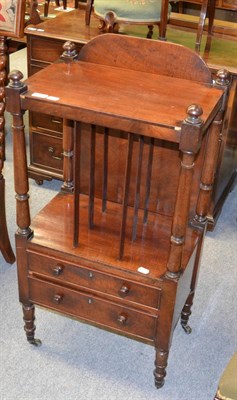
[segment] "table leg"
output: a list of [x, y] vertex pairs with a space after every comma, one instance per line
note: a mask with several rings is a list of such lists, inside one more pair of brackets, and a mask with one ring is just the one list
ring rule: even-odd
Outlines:
[[2, 172], [4, 164], [5, 156], [5, 120], [4, 116], [5, 106], [5, 92], [6, 70], [6, 62], [7, 58], [6, 53], [6, 40], [4, 36], [1, 36], [0, 39], [0, 249], [5, 259], [8, 263], [12, 263], [15, 261], [15, 257], [11, 247], [7, 229], [5, 207], [5, 180]]

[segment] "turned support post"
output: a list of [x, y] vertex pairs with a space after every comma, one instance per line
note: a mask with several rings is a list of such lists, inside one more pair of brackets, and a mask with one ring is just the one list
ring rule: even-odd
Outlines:
[[0, 36], [0, 249], [6, 261], [11, 264], [15, 262], [15, 257], [13, 252], [11, 246], [8, 234], [6, 219], [5, 202], [5, 180], [3, 175], [3, 171], [5, 158], [5, 100], [6, 69], [7, 59], [7, 52], [6, 39], [4, 36]]
[[182, 265], [182, 256], [185, 240], [186, 230], [189, 213], [191, 189], [194, 165], [194, 162], [196, 154], [200, 148], [201, 142], [202, 121], [201, 116], [203, 112], [201, 108], [197, 105], [191, 105], [187, 110], [188, 117], [182, 122], [181, 133], [180, 150], [182, 155], [179, 180], [176, 198], [175, 208], [174, 212], [170, 242], [170, 250], [168, 259], [166, 277], [170, 279], [176, 279], [179, 275]]
[[[218, 163], [218, 159], [220, 156], [220, 152], [222, 141], [222, 130], [224, 115], [225, 114], [228, 97], [230, 81], [230, 75], [228, 71], [222, 69], [217, 73], [217, 77], [215, 82], [215, 86], [225, 91], [223, 97], [222, 106], [220, 110], [217, 114], [209, 130], [203, 167], [200, 186], [200, 190], [196, 210], [196, 214], [191, 224], [195, 227], [201, 228], [203, 236], [205, 233], [211, 199], [216, 168]], [[191, 309], [193, 302], [198, 276], [199, 261], [202, 249], [202, 241], [197, 248], [198, 256], [196, 260], [189, 295], [186, 301], [181, 314], [181, 324], [186, 333], [191, 333], [191, 329], [188, 324], [189, 318], [191, 314]]]
[[[74, 129], [76, 129], [76, 123], [70, 120], [64, 119], [63, 122], [63, 176], [64, 182], [62, 188], [63, 191], [73, 191], [73, 147]], [[76, 45], [70, 41], [66, 41], [63, 46], [63, 52], [61, 56], [61, 60], [66, 64], [67, 69], [69, 74], [70, 72], [71, 63], [78, 58], [78, 54], [76, 50]]]
[[202, 136], [202, 128], [203, 122], [201, 118], [203, 111], [198, 105], [190, 105], [187, 110], [187, 117], [183, 122], [181, 128], [181, 137], [180, 141], [181, 161], [179, 180], [178, 184], [174, 214], [172, 224], [170, 242], [170, 248], [167, 265], [167, 268], [163, 283], [164, 288], [163, 295], [163, 301], [170, 305], [169, 309], [161, 309], [158, 322], [157, 333], [156, 354], [154, 375], [156, 388], [159, 388], [163, 386], [166, 373], [167, 362], [169, 350], [171, 343], [171, 337], [169, 333], [173, 328], [174, 309], [176, 301], [176, 294], [178, 286], [178, 282], [182, 266], [183, 249], [185, 242], [186, 230], [188, 221], [190, 205], [190, 199], [195, 157], [201, 146]]
[[34, 322], [34, 305], [29, 301], [29, 297], [27, 281], [28, 277], [28, 261], [26, 251], [26, 244], [28, 239], [32, 237], [33, 233], [30, 227], [29, 193], [28, 193], [29, 189], [27, 167], [27, 162], [25, 136], [24, 127], [23, 114], [24, 112], [21, 107], [21, 94], [27, 91], [27, 86], [21, 82], [23, 75], [20, 71], [14, 70], [9, 75], [9, 84], [6, 89], [7, 111], [11, 113], [13, 118], [13, 122], [12, 126], [13, 136], [14, 168], [14, 175], [16, 198], [16, 204], [17, 224], [18, 228], [16, 234], [17, 262], [18, 282], [20, 282], [19, 287], [19, 297], [23, 307], [24, 320], [25, 324], [24, 328], [25, 330], [28, 342], [37, 346], [41, 344], [39, 340], [34, 338], [35, 327]]
[[201, 178], [199, 194], [196, 209], [196, 214], [194, 219], [192, 223], [195, 226], [206, 226], [211, 199], [211, 197], [215, 175], [217, 165], [220, 151], [221, 137], [223, 122], [228, 96], [228, 91], [230, 83], [230, 75], [227, 70], [221, 69], [217, 74], [217, 78], [215, 82], [215, 86], [225, 91], [223, 98], [222, 107], [217, 113], [209, 129], [204, 161]]
[[23, 79], [23, 75], [20, 71], [14, 70], [9, 75], [9, 84], [6, 89], [7, 103], [7, 110], [13, 115], [13, 122], [12, 126], [13, 136], [14, 167], [14, 177], [16, 197], [16, 207], [18, 232], [17, 233], [26, 237], [30, 237], [32, 233], [30, 226], [29, 196], [28, 192], [29, 190], [27, 167], [27, 162], [25, 138], [23, 115], [23, 111], [21, 109], [20, 95], [28, 89], [20, 80]]

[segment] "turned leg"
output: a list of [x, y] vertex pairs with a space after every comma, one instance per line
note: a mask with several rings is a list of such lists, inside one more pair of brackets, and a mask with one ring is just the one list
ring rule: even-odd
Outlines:
[[12, 250], [8, 234], [6, 218], [5, 205], [5, 180], [2, 172], [3, 170], [5, 158], [5, 119], [4, 115], [5, 111], [5, 89], [6, 75], [7, 53], [6, 39], [4, 36], [0, 36], [0, 251], [7, 262], [12, 264], [15, 260], [14, 254]]
[[147, 37], [148, 39], [152, 39], [153, 34], [153, 30], [154, 26], [152, 25], [148, 25], [148, 30]]
[[169, 352], [158, 349], [156, 349], [155, 370], [154, 368], [155, 385], [157, 389], [161, 388], [164, 385], [165, 381], [166, 371], [168, 356]]
[[41, 345], [41, 341], [39, 339], [35, 339], [34, 337], [36, 328], [34, 323], [35, 319], [35, 309], [34, 305], [23, 305], [23, 319], [25, 323], [24, 328], [24, 329], [26, 333], [27, 341], [31, 344], [36, 345], [34, 346], [39, 346]]
[[188, 297], [181, 313], [181, 325], [185, 332], [185, 333], [190, 334], [192, 331], [191, 327], [188, 324], [189, 318], [191, 314], [191, 309], [193, 302], [194, 294], [195, 294], [193, 290], [189, 295]]

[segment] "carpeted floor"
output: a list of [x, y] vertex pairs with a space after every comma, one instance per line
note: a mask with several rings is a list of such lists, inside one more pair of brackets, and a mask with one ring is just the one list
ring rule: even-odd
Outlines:
[[[23, 328], [22, 313], [18, 298], [16, 265], [7, 265], [0, 253], [0, 314], [1, 318], [0, 335], [0, 400], [164, 400], [213, 400], [219, 378], [228, 361], [236, 349], [237, 307], [236, 303], [237, 253], [236, 241], [237, 235], [236, 225], [237, 193], [236, 188], [228, 197], [217, 225], [215, 231], [207, 234], [204, 249], [198, 287], [190, 321], [193, 331], [189, 336], [185, 334], [179, 324], [176, 328], [170, 353], [165, 386], [158, 391], [154, 388], [153, 379], [154, 348], [104, 331], [38, 308], [36, 312], [37, 336], [44, 342], [39, 349], [27, 344]], [[15, 204], [13, 182], [12, 149], [12, 139], [10, 131], [10, 120], [7, 114], [6, 158], [4, 173], [6, 180], [6, 203], [9, 234], [14, 247], [15, 217]], [[58, 181], [46, 182], [41, 186], [30, 180], [30, 192], [34, 215], [55, 193], [61, 185]], [[11, 61], [11, 67], [26, 70], [25, 49], [13, 55]]]

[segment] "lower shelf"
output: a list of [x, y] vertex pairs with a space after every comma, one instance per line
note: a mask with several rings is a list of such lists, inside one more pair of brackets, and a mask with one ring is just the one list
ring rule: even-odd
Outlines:
[[[94, 225], [92, 229], [88, 228], [88, 196], [80, 195], [80, 213], [79, 244], [77, 248], [73, 246], [73, 195], [69, 193], [58, 193], [33, 220], [32, 227], [34, 234], [28, 245], [29, 249], [39, 252], [38, 247], [40, 247], [40, 253], [57, 257], [59, 252], [72, 261], [80, 259], [93, 264], [103, 265], [105, 270], [112, 267], [114, 271], [119, 270], [126, 271], [134, 276], [150, 279], [159, 279], [165, 274], [170, 244], [172, 218], [149, 212], [147, 224], [142, 223], [143, 213], [141, 209], [138, 216], [137, 235], [136, 240], [132, 240], [133, 208], [128, 206], [127, 224], [124, 249], [124, 256], [122, 260], [118, 258], [121, 220], [121, 205], [113, 202], [108, 202], [106, 212], [102, 212], [101, 200], [95, 198], [94, 207]], [[199, 233], [189, 227], [184, 250], [183, 266], [184, 270], [196, 247], [199, 237]]]

